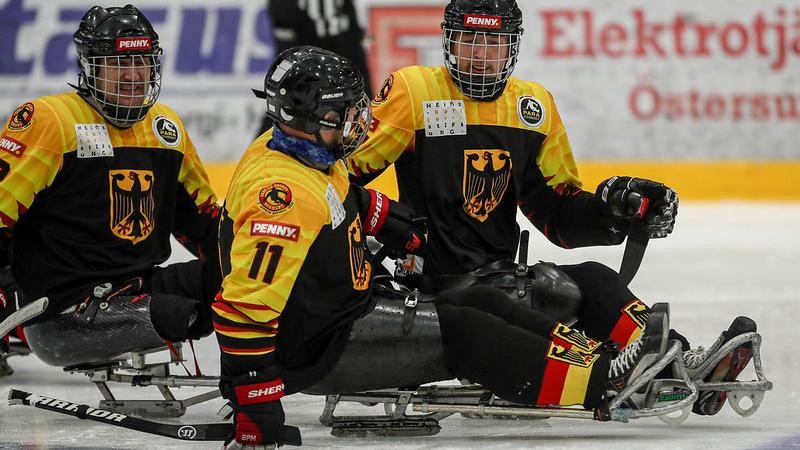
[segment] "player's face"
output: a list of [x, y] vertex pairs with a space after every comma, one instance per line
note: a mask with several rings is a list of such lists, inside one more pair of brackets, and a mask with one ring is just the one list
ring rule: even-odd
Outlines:
[[96, 76], [96, 88], [104, 94], [105, 101], [113, 105], [126, 106], [139, 106], [143, 104], [149, 89], [152, 70], [152, 58], [145, 56], [136, 56], [124, 57], [110, 56], [103, 58], [105, 62], [98, 65]]
[[452, 52], [458, 59], [458, 70], [463, 73], [481, 76], [498, 75], [505, 66], [509, 57], [509, 36], [493, 34], [455, 31], [452, 37]]
[[[340, 144], [346, 147], [356, 147], [363, 141], [363, 137], [371, 120], [371, 114], [366, 96], [364, 96], [364, 104], [347, 108], [341, 129], [320, 128], [320, 134], [325, 144], [329, 146], [334, 146]], [[334, 121], [338, 121], [338, 114], [330, 110], [324, 117], [327, 120]]]
[[[330, 147], [340, 143], [342, 139], [343, 133], [343, 129], [328, 128], [324, 127], [320, 129], [320, 135], [325, 145]], [[324, 119], [330, 121], [338, 121], [338, 114], [332, 111], [325, 114]]]

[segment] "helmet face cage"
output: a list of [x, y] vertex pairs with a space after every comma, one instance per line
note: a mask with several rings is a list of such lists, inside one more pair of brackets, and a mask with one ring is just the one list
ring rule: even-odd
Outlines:
[[502, 32], [456, 29], [444, 26], [443, 41], [445, 64], [453, 80], [465, 96], [480, 100], [489, 100], [497, 97], [502, 91], [515, 66], [519, 50], [521, 32]]
[[73, 38], [76, 45], [80, 70], [78, 85], [79, 94], [107, 120], [116, 127], [127, 128], [142, 120], [156, 101], [160, 93], [162, 69], [162, 51], [159, 45], [159, 37], [146, 17], [134, 6], [129, 4], [122, 7], [108, 7], [94, 6], [85, 13]]
[[80, 56], [81, 76], [90, 95], [105, 118], [118, 127], [129, 127], [144, 118], [149, 110], [155, 103], [161, 91], [162, 65], [161, 48], [151, 53], [126, 55], [122, 54], [105, 56]]
[[370, 105], [371, 101], [365, 93], [362, 93], [360, 97], [353, 106], [348, 107], [345, 111], [345, 118], [342, 124], [342, 134], [340, 146], [341, 150], [334, 155], [339, 159], [346, 157], [355, 151], [366, 139], [368, 130], [372, 120], [372, 115]]

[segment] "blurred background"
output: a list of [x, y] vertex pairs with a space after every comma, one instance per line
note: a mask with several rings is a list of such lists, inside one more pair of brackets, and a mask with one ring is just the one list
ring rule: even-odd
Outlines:
[[[728, 408], [713, 418], [692, 418], [677, 431], [654, 420], [636, 425], [574, 422], [564, 419], [525, 422], [479, 421], [455, 417], [443, 425], [443, 434], [429, 438], [335, 440], [318, 421], [322, 398], [297, 395], [286, 400], [291, 423], [301, 426], [305, 443], [322, 448], [487, 448], [620, 448], [621, 439], [635, 448], [706, 449], [755, 448], [800, 448], [800, 388], [796, 381], [800, 366], [794, 347], [800, 339], [800, 330], [791, 318], [800, 316], [800, 239], [796, 236], [800, 225], [800, 0], [518, 0], [524, 15], [525, 32], [515, 76], [539, 82], [552, 92], [567, 130], [586, 190], [611, 175], [633, 175], [662, 181], [675, 188], [681, 196], [680, 219], [671, 238], [650, 244], [646, 262], [631, 285], [649, 301], [670, 301], [673, 321], [697, 344], [709, 345], [737, 313], [754, 317], [764, 338], [765, 370], [775, 385], [758, 414], [744, 420]], [[445, 0], [273, 0], [271, 7], [266, 0], [137, 0], [134, 4], [143, 10], [160, 35], [165, 61], [162, 101], [179, 112], [209, 172], [216, 192], [223, 197], [235, 164], [261, 127], [264, 105], [249, 89], [262, 88], [264, 75], [278, 47], [289, 40], [342, 46], [353, 55], [363, 48], [374, 91], [391, 71], [410, 64], [438, 65], [442, 63], [440, 27]], [[78, 73], [72, 36], [83, 13], [95, 3], [75, 0], [0, 0], [0, 117], [4, 122], [17, 106], [37, 96], [67, 91]], [[6, 402], [0, 402], [0, 448], [109, 448], [109, 429], [32, 410], [7, 410]], [[33, 358], [21, 358], [13, 386], [47, 395], [94, 404], [95, 388]], [[533, 232], [531, 250], [536, 259], [570, 264], [593, 259], [617, 268], [623, 251], [617, 246], [563, 251]], [[124, 430], [113, 430], [114, 448], [219, 448], [218, 444], [179, 443]], [[215, 340], [201, 340], [199, 351], [212, 374], [219, 368]], [[175, 245], [171, 262], [192, 257]], [[390, 171], [376, 185], [392, 192]], [[207, 417], [220, 406], [211, 404], [196, 417]]]
[[[520, 0], [525, 32], [515, 76], [541, 83], [553, 93], [567, 130], [587, 191], [607, 176], [628, 174], [656, 179], [676, 188], [684, 200], [800, 201], [800, 4], [795, 0], [709, 0], [699, 1], [593, 0]], [[160, 35], [165, 59], [163, 90], [160, 100], [178, 111], [208, 168], [216, 190], [223, 196], [235, 162], [254, 137], [263, 117], [263, 105], [249, 90], [262, 87], [264, 74], [282, 38], [308, 42], [346, 42], [355, 50], [363, 47], [374, 90], [392, 70], [409, 64], [440, 65], [442, 60], [440, 29], [444, 0], [298, 0], [311, 27], [290, 29], [281, 20], [295, 18], [298, 13], [257, 0], [140, 0], [135, 3], [150, 19]], [[65, 0], [0, 0], [0, 114], [2, 121], [25, 100], [70, 89], [66, 83], [76, 81], [76, 55], [71, 37], [82, 15], [94, 2]], [[363, 27], [363, 39], [353, 29]]]

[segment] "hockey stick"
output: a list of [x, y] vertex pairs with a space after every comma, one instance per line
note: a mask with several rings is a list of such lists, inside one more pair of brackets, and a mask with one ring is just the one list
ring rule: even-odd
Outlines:
[[161, 423], [140, 418], [133, 417], [93, 407], [83, 404], [78, 404], [17, 390], [12, 388], [9, 392], [9, 404], [30, 406], [72, 416], [81, 419], [85, 419], [156, 435], [183, 440], [206, 441], [224, 441], [233, 434], [233, 425], [229, 423], [175, 424]]
[[48, 306], [48, 297], [43, 297], [23, 307], [11, 314], [4, 320], [0, 324], [0, 337], [3, 337], [16, 327], [21, 324], [41, 314]]
[[636, 274], [639, 268], [649, 241], [649, 237], [643, 221], [640, 220], [632, 222], [620, 267], [619, 274], [622, 281], [627, 285], [629, 284]]

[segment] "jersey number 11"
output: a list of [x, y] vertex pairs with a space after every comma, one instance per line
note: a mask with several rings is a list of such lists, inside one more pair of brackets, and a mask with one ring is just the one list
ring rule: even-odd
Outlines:
[[276, 245], [271, 245], [266, 242], [259, 242], [256, 246], [256, 253], [249, 271], [248, 276], [250, 278], [256, 280], [260, 271], [265, 255], [268, 250], [271, 254], [268, 261], [266, 270], [262, 279], [264, 283], [270, 284], [274, 277], [278, 263], [283, 251], [284, 247]]

